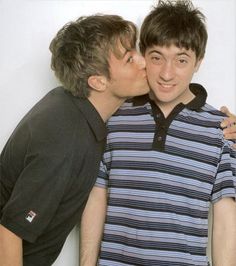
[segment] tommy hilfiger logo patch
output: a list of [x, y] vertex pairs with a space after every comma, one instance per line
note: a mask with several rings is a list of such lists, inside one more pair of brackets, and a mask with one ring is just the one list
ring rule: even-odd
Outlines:
[[26, 216], [25, 219], [31, 223], [36, 216], [36, 213], [31, 210]]

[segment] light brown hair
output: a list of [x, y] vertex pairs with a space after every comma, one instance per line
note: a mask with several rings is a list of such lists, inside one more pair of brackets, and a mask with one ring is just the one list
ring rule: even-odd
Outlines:
[[81, 17], [75, 21], [67, 24], [60, 30], [50, 44], [50, 50], [52, 54], [51, 63], [51, 67], [54, 71], [57, 77], [66, 89], [70, 91], [75, 96], [85, 98], [89, 96], [90, 88], [87, 81], [90, 76], [95, 75], [103, 75], [109, 79], [110, 79], [109, 64], [110, 53], [113, 52], [118, 59], [120, 55], [119, 50], [120, 44], [127, 49], [132, 49], [136, 47], [137, 32], [136, 27], [132, 22], [124, 20], [122, 17], [115, 15], [107, 15], [97, 14], [95, 15]]

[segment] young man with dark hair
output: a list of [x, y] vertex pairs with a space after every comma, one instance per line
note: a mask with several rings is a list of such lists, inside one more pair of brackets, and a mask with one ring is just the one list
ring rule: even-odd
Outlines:
[[90, 192], [96, 180], [106, 140], [106, 129], [105, 122], [127, 98], [147, 93], [149, 89], [147, 84], [144, 58], [136, 52], [136, 26], [132, 23], [114, 15], [96, 15], [80, 18], [76, 21], [65, 25], [58, 33], [51, 43], [50, 48], [52, 55], [52, 68], [63, 85], [51, 91], [31, 109], [18, 125], [9, 139], [1, 154], [0, 163], [0, 266], [11, 266], [44, 266], [51, 265], [59, 254], [68, 235], [74, 226], [79, 223]]
[[[105, 266], [137, 265], [141, 266], [162, 265], [188, 266], [192, 265], [207, 266], [208, 260], [206, 253], [208, 238], [208, 219], [210, 203], [213, 203], [213, 266], [236, 266], [236, 151], [232, 147], [233, 142], [225, 140], [220, 125], [225, 115], [206, 103], [207, 91], [200, 85], [191, 83], [192, 77], [199, 67], [204, 56], [207, 39], [207, 33], [203, 14], [188, 1], [179, 1], [160, 1], [145, 19], [141, 28], [140, 49], [145, 58], [147, 75], [151, 91], [149, 95], [137, 97], [126, 102], [109, 120], [107, 143], [96, 185], [105, 194], [108, 187], [108, 205], [100, 256], [98, 265]], [[89, 212], [85, 211], [83, 220], [85, 225]], [[93, 203], [89, 198], [88, 205], [92, 209]], [[100, 210], [97, 205], [93, 213]]]

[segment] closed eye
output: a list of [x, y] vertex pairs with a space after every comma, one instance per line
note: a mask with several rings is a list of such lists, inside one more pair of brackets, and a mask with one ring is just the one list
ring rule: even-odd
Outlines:
[[133, 63], [134, 59], [133, 56], [129, 56], [131, 57], [128, 57], [127, 62], [128, 63]]

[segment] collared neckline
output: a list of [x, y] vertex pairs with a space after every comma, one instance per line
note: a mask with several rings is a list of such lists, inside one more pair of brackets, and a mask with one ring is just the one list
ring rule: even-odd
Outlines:
[[71, 95], [72, 97], [72, 99], [75, 104], [80, 110], [83, 114], [87, 121], [97, 140], [98, 141], [100, 141], [106, 138], [107, 134], [106, 124], [105, 124], [100, 115], [90, 101], [87, 99], [75, 97]]
[[195, 98], [187, 104], [186, 103], [185, 107], [191, 110], [195, 110], [198, 111], [205, 105], [207, 97], [207, 92], [203, 86], [199, 84], [195, 83], [191, 83], [190, 85], [190, 89], [191, 91], [195, 96]]
[[[207, 97], [207, 93], [205, 89], [202, 85], [196, 83], [192, 83], [190, 84], [190, 88], [191, 92], [195, 95], [195, 98], [187, 104], [186, 103], [185, 107], [192, 110], [200, 110], [202, 106], [203, 107], [206, 102]], [[151, 101], [148, 94], [140, 96], [138, 96], [133, 98], [133, 102], [134, 106], [138, 106], [143, 105], [148, 102], [152, 102]], [[179, 104], [182, 105], [184, 104]]]

